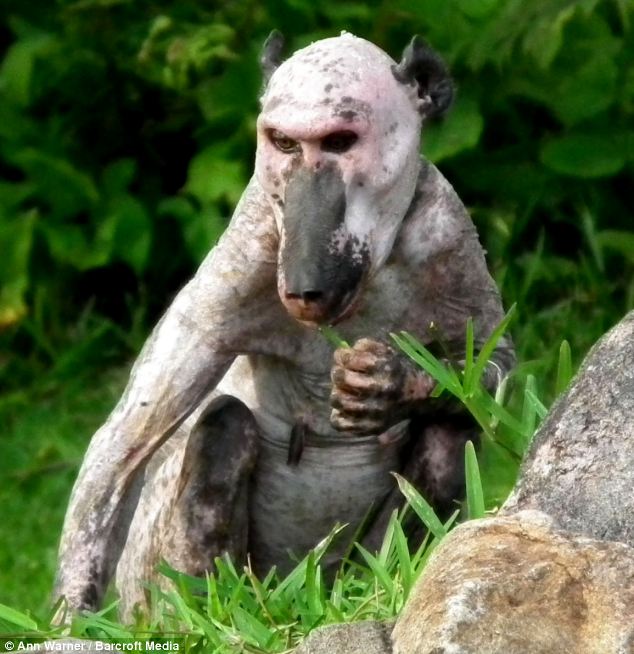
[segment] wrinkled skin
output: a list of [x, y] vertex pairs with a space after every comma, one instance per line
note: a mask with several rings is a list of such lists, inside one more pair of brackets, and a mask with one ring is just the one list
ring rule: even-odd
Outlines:
[[[454, 407], [429, 399], [434, 382], [389, 344], [391, 331], [407, 330], [432, 347], [439, 333], [457, 361], [461, 358], [467, 319], [472, 317], [477, 345], [483, 343], [504, 315], [499, 295], [489, 274], [474, 227], [455, 192], [435, 167], [418, 156], [422, 120], [445, 109], [452, 91], [443, 65], [429, 49], [414, 40], [398, 65], [371, 43], [347, 35], [314, 43], [279, 65], [279, 41], [269, 41], [262, 62], [269, 79], [262, 98], [255, 172], [222, 238], [169, 308], [142, 349], [120, 403], [91, 441], [71, 497], [62, 537], [55, 596], [63, 595], [72, 609], [96, 609], [115, 570], [124, 614], [146, 601], [144, 582], [157, 579], [155, 566], [162, 559], [188, 574], [203, 574], [224, 551], [243, 561], [248, 551], [255, 569], [265, 573], [272, 564], [289, 569], [288, 549], [298, 557], [328, 534], [335, 522], [349, 523], [348, 538], [373, 506], [365, 543], [376, 547], [392, 509], [401, 502], [390, 472], [398, 469], [443, 512], [462, 494], [464, 441], [478, 436]], [[513, 364], [512, 344], [502, 339], [483, 378], [492, 390]], [[315, 328], [322, 323], [332, 324], [352, 347], [335, 350]], [[348, 543], [336, 543], [326, 564], [335, 563]]]

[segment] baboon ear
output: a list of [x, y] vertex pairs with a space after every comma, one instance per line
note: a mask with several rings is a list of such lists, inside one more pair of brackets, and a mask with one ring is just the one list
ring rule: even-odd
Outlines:
[[283, 61], [282, 52], [284, 45], [284, 37], [278, 30], [274, 29], [268, 36], [263, 45], [259, 61], [265, 87], [274, 72]]
[[440, 56], [429, 47], [417, 34], [412, 39], [404, 50], [401, 61], [391, 69], [397, 81], [407, 84], [416, 83], [418, 87], [418, 94], [421, 99], [419, 110], [424, 118], [439, 116], [443, 114], [450, 105], [453, 97], [453, 84], [446, 66]]

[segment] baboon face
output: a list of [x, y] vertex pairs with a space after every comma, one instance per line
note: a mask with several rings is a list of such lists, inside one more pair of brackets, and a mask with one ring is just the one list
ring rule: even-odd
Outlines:
[[273, 71], [264, 93], [257, 129], [256, 177], [273, 205], [280, 237], [278, 261], [278, 293], [290, 316], [309, 324], [336, 323], [352, 313], [369, 279], [383, 265], [391, 250], [400, 225], [413, 197], [420, 164], [421, 97], [416, 83], [398, 79], [397, 65], [387, 54], [369, 42], [346, 34], [321, 41], [297, 52]]

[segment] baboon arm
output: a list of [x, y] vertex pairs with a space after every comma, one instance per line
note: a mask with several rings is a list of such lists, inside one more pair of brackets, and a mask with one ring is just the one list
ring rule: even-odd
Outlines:
[[250, 338], [257, 342], [259, 328], [267, 330], [267, 312], [246, 313], [246, 309], [274, 290], [275, 258], [267, 249], [275, 238], [274, 221], [257, 185], [253, 181], [247, 189], [230, 225], [219, 243], [203, 263], [194, 279], [180, 292], [149, 338], [133, 368], [127, 388], [112, 414], [92, 439], [73, 490], [62, 535], [55, 597], [64, 596], [72, 609], [97, 609], [119, 556], [134, 506], [135, 482], [154, 453], [219, 381], [237, 354], [249, 349]]

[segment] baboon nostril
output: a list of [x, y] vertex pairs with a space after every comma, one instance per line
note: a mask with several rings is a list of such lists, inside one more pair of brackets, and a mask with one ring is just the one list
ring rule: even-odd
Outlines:
[[298, 293], [286, 293], [286, 298], [290, 300], [301, 300], [306, 303], [314, 303], [320, 301], [323, 297], [324, 293], [320, 291], [303, 291]]
[[302, 299], [306, 302], [316, 302], [322, 299], [323, 293], [320, 291], [306, 291], [301, 294]]

